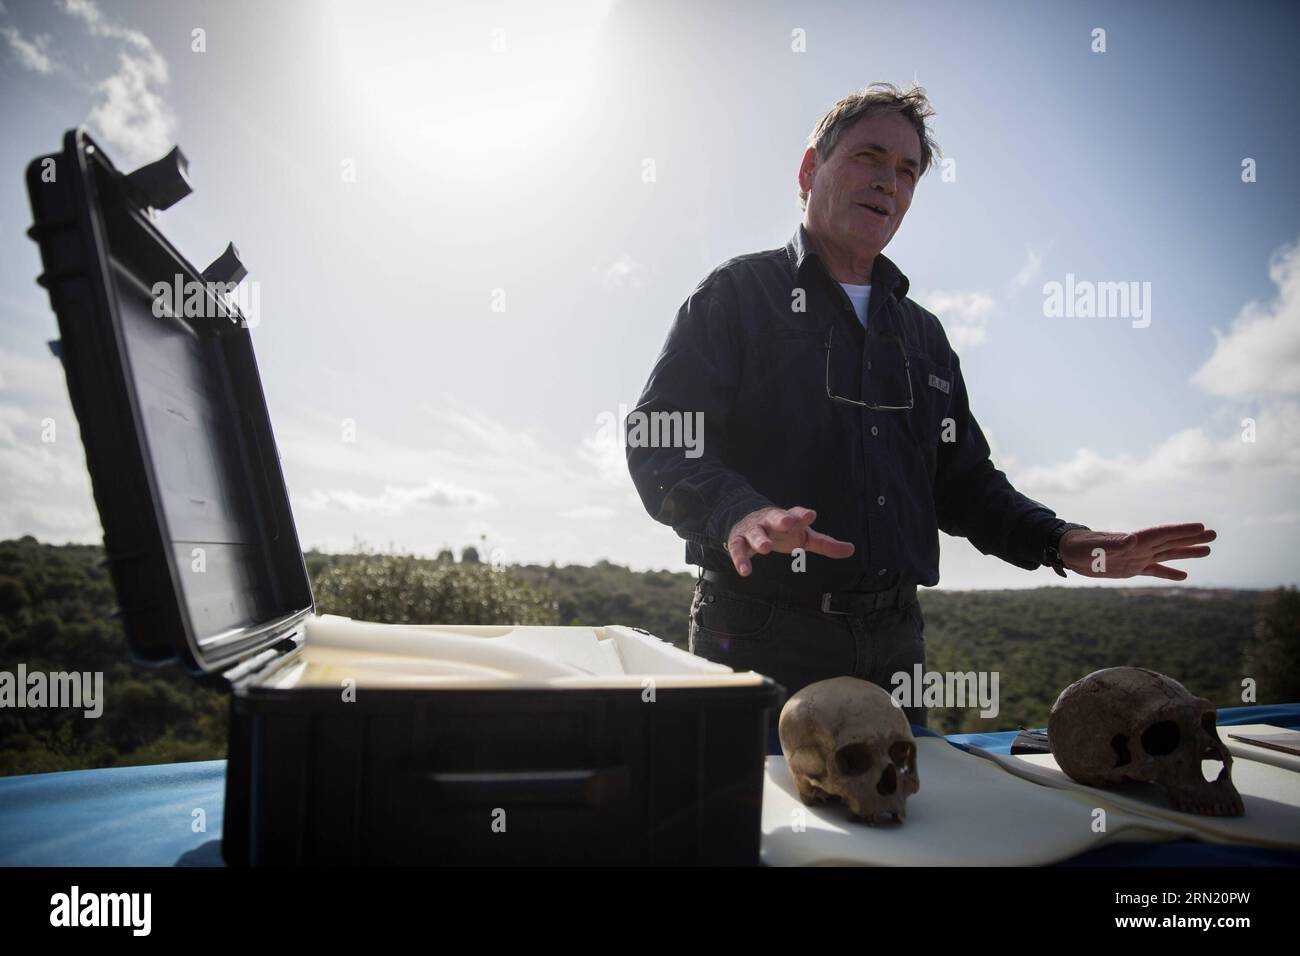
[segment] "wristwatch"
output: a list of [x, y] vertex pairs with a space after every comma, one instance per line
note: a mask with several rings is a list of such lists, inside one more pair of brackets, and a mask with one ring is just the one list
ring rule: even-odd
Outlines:
[[1060, 540], [1067, 532], [1074, 529], [1092, 530], [1085, 525], [1068, 522], [1063, 522], [1058, 529], [1054, 530], [1049, 537], [1043, 553], [1042, 564], [1053, 568], [1056, 574], [1062, 577], [1067, 577], [1064, 568], [1064, 564], [1059, 551]]

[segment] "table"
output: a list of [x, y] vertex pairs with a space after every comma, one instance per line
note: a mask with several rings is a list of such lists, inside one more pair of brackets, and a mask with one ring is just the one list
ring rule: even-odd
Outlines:
[[[164, 765], [86, 770], [0, 778], [0, 866], [222, 866], [220, 847], [223, 814], [226, 761], [218, 760]], [[1299, 852], [1181, 840], [1158, 844], [1114, 844], [1084, 853], [1064, 863], [1069, 866], [1223, 866], [1268, 865], [1300, 866]], [[1291, 728], [1300, 727], [1300, 704], [1220, 709], [1219, 726], [1262, 723]], [[1016, 732], [948, 735], [946, 739], [957, 745], [974, 746], [1008, 754]], [[939, 737], [931, 731], [915, 728], [917, 733]]]

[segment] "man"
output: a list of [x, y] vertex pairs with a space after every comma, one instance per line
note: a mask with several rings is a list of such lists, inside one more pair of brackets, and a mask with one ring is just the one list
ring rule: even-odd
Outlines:
[[[910, 282], [882, 252], [897, 231], [937, 150], [925, 122], [934, 113], [919, 86], [907, 92], [879, 82], [840, 101], [817, 123], [797, 174], [803, 221], [786, 247], [732, 258], [709, 274], [682, 305], [629, 424], [627, 460], [646, 510], [686, 540], [686, 560], [703, 568], [690, 612], [690, 651], [737, 668], [767, 673], [791, 694], [808, 683], [849, 674], [892, 689], [891, 676], [925, 662], [924, 626], [915, 587], [938, 584], [939, 530], [966, 537], [982, 552], [1029, 570], [1045, 566], [1093, 577], [1187, 577], [1164, 562], [1207, 555], [1215, 533], [1196, 522], [1128, 532], [1098, 532], [1063, 521], [1045, 506], [1019, 493], [990, 461], [990, 450], [969, 406], [960, 364], [937, 317], [906, 297]], [[647, 441], [644, 423], [659, 412], [691, 416], [704, 427], [687, 454], [672, 442]], [[925, 707], [904, 708], [913, 724], [926, 725]]]

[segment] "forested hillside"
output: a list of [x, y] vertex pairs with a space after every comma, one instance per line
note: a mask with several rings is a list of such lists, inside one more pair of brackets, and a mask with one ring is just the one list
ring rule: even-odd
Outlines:
[[[1300, 599], [1294, 589], [1274, 592], [1194, 589], [1069, 587], [1023, 591], [929, 592], [922, 595], [931, 671], [998, 670], [1002, 711], [996, 719], [981, 720], [974, 710], [933, 713], [931, 726], [943, 732], [1041, 726], [1057, 693], [1070, 682], [1100, 667], [1131, 663], [1164, 672], [1223, 707], [1241, 703], [1241, 679], [1254, 679], [1260, 703], [1300, 701]], [[50, 546], [27, 537], [0, 543], [0, 672], [102, 671], [104, 678], [104, 714], [91, 720], [70, 709], [0, 707], [0, 775], [224, 757], [227, 697], [199, 686], [175, 667], [145, 668], [130, 664], [120, 624], [112, 615], [115, 599], [98, 546]], [[629, 624], [684, 646], [694, 574], [638, 573], [616, 565], [490, 568], [468, 548], [460, 561], [374, 554], [306, 555], [318, 611], [386, 622], [444, 623]]]

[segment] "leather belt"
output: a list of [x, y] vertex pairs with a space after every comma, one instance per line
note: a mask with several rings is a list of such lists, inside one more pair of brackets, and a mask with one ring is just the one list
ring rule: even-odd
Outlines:
[[772, 602], [812, 608], [828, 614], [860, 614], [894, 607], [905, 608], [916, 601], [916, 584], [902, 584], [880, 591], [795, 592], [778, 585], [774, 586], [731, 574], [704, 569], [700, 577], [722, 589], [758, 597]]

